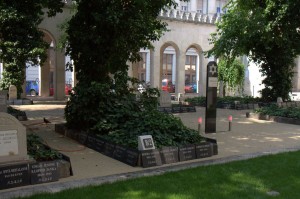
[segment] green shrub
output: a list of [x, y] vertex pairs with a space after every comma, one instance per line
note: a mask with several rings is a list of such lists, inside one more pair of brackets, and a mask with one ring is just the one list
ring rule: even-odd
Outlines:
[[276, 106], [278, 105], [273, 104], [268, 107], [263, 107], [255, 110], [256, 113], [261, 113], [266, 115], [275, 116], [285, 117], [297, 119], [300, 119], [300, 108], [298, 107], [291, 107], [283, 108]]
[[31, 134], [27, 135], [27, 147], [28, 155], [29, 155], [37, 161], [46, 161], [58, 159], [61, 159], [60, 155], [57, 151], [47, 147], [43, 144], [41, 139], [38, 135], [34, 134]]
[[[174, 116], [162, 113], [157, 110], [159, 93], [158, 89], [147, 87], [145, 91], [141, 93], [136, 90], [136, 84], [139, 83], [136, 79], [132, 79], [123, 74], [114, 75], [114, 81], [106, 83], [99, 83], [93, 82], [89, 85], [80, 83], [75, 87], [74, 92], [66, 106], [65, 113], [68, 127], [85, 131], [90, 134], [95, 134], [103, 137], [115, 143], [137, 148], [137, 137], [140, 135], [152, 135], [155, 141], [156, 147], [167, 146], [174, 146], [190, 143], [200, 142], [203, 138], [197, 132], [184, 126], [180, 119], [174, 117]], [[128, 87], [128, 81], [131, 81], [132, 87]]]

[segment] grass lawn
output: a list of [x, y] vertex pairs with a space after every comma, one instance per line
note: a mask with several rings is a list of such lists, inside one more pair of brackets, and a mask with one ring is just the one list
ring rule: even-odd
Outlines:
[[[205, 166], [177, 172], [172, 172], [158, 176], [146, 177], [97, 186], [93, 186], [69, 190], [53, 194], [41, 194], [26, 198], [33, 199], [64, 199], [68, 198], [73, 199], [151, 199], [243, 199], [263, 199], [268, 198], [295, 199], [300, 198], [300, 151], [261, 157], [249, 160], [240, 161], [217, 165]], [[266, 193], [270, 191], [275, 191], [281, 194], [277, 196], [271, 196]]]

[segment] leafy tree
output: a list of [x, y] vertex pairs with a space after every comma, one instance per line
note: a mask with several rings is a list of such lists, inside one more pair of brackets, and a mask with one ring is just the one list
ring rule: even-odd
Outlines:
[[166, 29], [166, 23], [162, 22], [157, 18], [160, 11], [166, 7], [176, 5], [174, 0], [161, 0], [157, 1], [147, 0], [79, 0], [77, 4], [77, 10], [67, 26], [67, 51], [73, 60], [79, 81], [70, 97], [65, 110], [65, 114], [68, 126], [94, 134], [99, 134], [114, 142], [131, 147], [137, 147], [137, 135], [152, 134], [159, 146], [201, 141], [201, 136], [195, 131], [187, 128], [177, 118], [158, 112], [157, 108], [159, 92], [157, 88], [148, 88], [142, 93], [137, 92], [136, 85], [141, 82], [128, 77], [128, 61], [134, 62], [140, 60], [139, 48], [151, 48], [151, 42], [159, 39]]
[[19, 98], [22, 91], [22, 87], [25, 77], [26, 62], [34, 66], [44, 62], [47, 57], [47, 50], [49, 46], [43, 39], [44, 33], [40, 30], [38, 30], [38, 27], [46, 13], [48, 17], [56, 16], [54, 15], [58, 12], [62, 12], [62, 8], [64, 4], [62, 0], [29, 0], [25, 1], [11, 0], [0, 0], [0, 59], [4, 62], [5, 70], [3, 73], [3, 78], [0, 85], [2, 89], [8, 89], [10, 85], [14, 84], [17, 88]]
[[218, 57], [224, 57], [231, 61], [236, 57], [243, 55], [248, 55], [251, 60], [258, 64], [263, 75], [267, 77], [261, 82], [266, 86], [262, 91], [262, 97], [269, 101], [274, 100], [279, 96], [286, 100], [292, 87], [291, 81], [293, 76], [294, 59], [300, 52], [300, 36], [299, 32], [300, 22], [300, 15], [299, 11], [300, 1], [293, 1], [275, 0], [271, 1], [243, 0], [230, 0], [227, 6], [228, 11], [223, 17], [221, 22], [217, 26], [217, 32], [211, 35], [211, 41], [215, 46], [207, 53], [216, 55]]
[[223, 83], [223, 96], [225, 96], [226, 89], [234, 89], [239, 88], [237, 89], [242, 89], [244, 81], [245, 74], [245, 70], [244, 66], [240, 61], [236, 59], [232, 62], [227, 62], [227, 60], [223, 59], [222, 58], [218, 64], [218, 81], [222, 81]]
[[71, 57], [74, 62], [75, 68], [79, 82], [87, 81], [91, 82], [95, 81], [100, 82], [106, 82], [109, 74], [113, 74], [118, 71], [125, 71], [129, 68], [126, 63], [128, 61], [134, 62], [140, 59], [139, 53], [140, 48], [150, 48], [152, 41], [158, 40], [165, 30], [167, 24], [157, 19], [160, 12], [163, 8], [176, 5], [175, 0], [163, 0], [159, 1], [145, 0], [144, 1], [138, 0], [77, 0], [77, 12], [70, 21], [67, 30], [67, 52]]

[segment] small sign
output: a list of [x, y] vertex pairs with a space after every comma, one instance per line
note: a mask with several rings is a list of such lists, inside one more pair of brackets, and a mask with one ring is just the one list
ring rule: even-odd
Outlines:
[[0, 156], [9, 156], [18, 155], [19, 151], [18, 150], [18, 143], [17, 130], [9, 130], [7, 131], [0, 131]]
[[195, 146], [193, 145], [186, 145], [188, 146], [179, 147], [179, 160], [182, 161], [192, 160], [196, 158], [195, 151]]
[[59, 177], [58, 175], [58, 171], [57, 162], [55, 161], [51, 161], [47, 162], [41, 162], [33, 164], [30, 164], [31, 182], [31, 184], [37, 184], [49, 182], [58, 181]]
[[152, 136], [150, 135], [142, 135], [144, 136], [139, 136], [138, 139], [138, 149], [141, 151], [146, 150], [155, 149], [155, 148]]
[[196, 157], [199, 158], [203, 158], [212, 156], [212, 145], [210, 143], [206, 142], [205, 143], [197, 144], [195, 147], [196, 153]]
[[178, 147], [163, 147], [160, 152], [161, 152], [161, 156], [162, 162], [163, 164], [167, 164], [174, 163], [179, 161], [178, 151]]
[[4, 189], [16, 187], [21, 186], [29, 185], [30, 183], [29, 172], [28, 168], [28, 164], [22, 164], [20, 165], [14, 165], [3, 167], [0, 168], [0, 189]]
[[159, 166], [163, 164], [162, 163], [160, 154], [159, 150], [155, 149], [153, 150], [146, 150], [141, 152], [142, 160], [142, 166], [145, 167]]
[[208, 77], [208, 87], [217, 87], [218, 83], [218, 78], [216, 77]]

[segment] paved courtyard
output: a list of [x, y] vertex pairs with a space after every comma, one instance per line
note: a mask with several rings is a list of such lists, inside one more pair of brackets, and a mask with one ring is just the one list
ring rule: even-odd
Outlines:
[[[300, 150], [300, 126], [253, 119], [245, 117], [247, 110], [237, 110], [217, 109], [217, 133], [205, 134], [205, 137], [213, 138], [217, 140], [219, 149], [219, 154], [212, 157], [154, 167], [150, 168], [132, 167], [85, 147], [77, 142], [66, 137], [60, 134], [55, 133], [54, 128], [54, 124], [64, 122], [64, 112], [65, 102], [44, 101], [40, 101], [32, 105], [13, 106], [27, 113], [28, 121], [21, 122], [27, 127], [27, 132], [31, 132], [36, 133], [45, 140], [47, 144], [70, 157], [74, 175], [70, 177], [61, 179], [57, 182], [16, 188], [0, 191], [0, 198], [6, 198], [28, 195], [41, 191], [57, 192], [66, 188], [70, 188], [80, 186], [85, 186], [89, 184], [101, 184], [101, 183], [147, 175], [156, 175], [168, 171], [173, 171], [208, 164], [213, 164], [249, 158], [277, 152]], [[205, 122], [205, 108], [199, 107], [196, 112], [175, 114], [176, 116], [181, 118], [184, 124], [193, 129], [198, 129], [198, 118], [203, 117], [203, 125]], [[228, 131], [229, 124], [227, 119], [229, 115], [233, 115], [232, 130]], [[43, 119], [44, 117], [52, 122], [49, 124], [44, 124]], [[201, 131], [204, 132], [204, 124]]]

